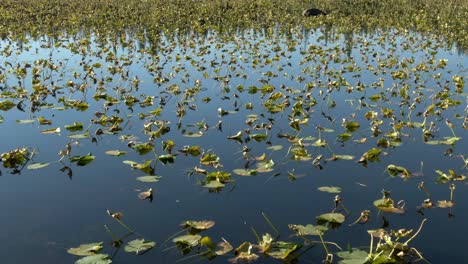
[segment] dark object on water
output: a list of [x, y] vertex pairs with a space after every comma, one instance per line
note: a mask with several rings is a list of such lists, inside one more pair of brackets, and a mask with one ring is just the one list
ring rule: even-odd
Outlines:
[[303, 11], [303, 16], [307, 17], [314, 16], [325, 15], [327, 14], [323, 11], [319, 9], [315, 8], [310, 8], [312, 9], [307, 9]]

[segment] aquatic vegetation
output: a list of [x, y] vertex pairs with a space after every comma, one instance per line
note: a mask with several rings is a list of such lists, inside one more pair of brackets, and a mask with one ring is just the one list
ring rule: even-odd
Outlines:
[[[69, 254], [81, 256], [75, 263], [107, 263], [144, 254], [147, 261], [155, 261], [162, 254], [175, 254], [180, 262], [197, 258], [235, 263], [281, 261], [292, 264], [301, 259], [331, 263], [339, 257], [343, 263], [408, 262], [428, 256], [437, 257], [424, 242], [409, 245], [422, 230], [425, 218], [416, 232], [394, 227], [413, 225], [423, 215], [444, 228], [455, 228], [456, 223], [447, 224], [434, 215], [447, 211], [450, 219], [457, 213], [462, 219], [466, 214], [457, 208], [465, 202], [466, 191], [460, 183], [466, 179], [466, 132], [468, 121], [467, 94], [465, 90], [468, 6], [462, 1], [309, 1], [159, 1], [85, 1], [53, 0], [21, 1], [5, 0], [0, 5], [0, 106], [1, 164], [7, 172], [2, 174], [4, 201], [16, 201], [14, 189], [34, 202], [60, 191], [61, 200], [76, 207], [74, 198], [87, 205], [79, 208], [83, 215], [93, 214], [92, 206], [121, 208], [122, 212], [106, 212], [127, 234], [116, 236], [107, 224], [104, 229], [113, 241], [66, 246]], [[20, 188], [13, 188], [16, 181], [34, 181], [34, 192], [27, 194]], [[303, 17], [302, 11], [311, 8], [321, 8], [327, 16]], [[82, 241], [105, 241], [97, 231], [78, 236]], [[95, 224], [84, 222], [68, 229], [72, 234]], [[53, 213], [61, 225], [67, 225], [67, 215]], [[261, 210], [269, 211], [260, 221], [252, 220]], [[421, 192], [414, 194], [414, 179], [423, 178], [417, 187]], [[130, 226], [123, 222], [123, 213], [132, 216]], [[57, 174], [66, 176], [52, 183], [52, 175]], [[55, 209], [55, 198], [46, 201]], [[38, 178], [48, 184], [37, 185]], [[256, 241], [248, 241], [252, 232]]]

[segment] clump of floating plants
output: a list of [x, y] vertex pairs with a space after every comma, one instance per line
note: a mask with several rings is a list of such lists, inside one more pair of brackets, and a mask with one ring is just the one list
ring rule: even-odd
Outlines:
[[[185, 1], [173, 0], [149, 0], [145, 1], [129, 0], [124, 3], [117, 0], [100, 0], [91, 2], [82, 0], [47, 0], [27, 1], [5, 0], [0, 6], [0, 33], [17, 35], [26, 34], [39, 35], [41, 31], [50, 33], [64, 29], [75, 32], [84, 29], [93, 29], [102, 32], [142, 27], [153, 32], [185, 32], [189, 31], [206, 32], [209, 28], [222, 32], [231, 31], [240, 28], [274, 28], [278, 23], [285, 31], [300, 24], [304, 24], [309, 27], [326, 26], [336, 26], [344, 31], [363, 30], [376, 27], [397, 28], [427, 32], [439, 33], [451, 42], [456, 41], [461, 46], [466, 48], [468, 44], [466, 27], [468, 14], [468, 4], [462, 0], [445, 1], [441, 0], [396, 0], [392, 1], [362, 0], [353, 1], [343, 0], [306, 1], [292, 0], [283, 1], [259, 0], [254, 2], [247, 0], [234, 1], [220, 0], [189, 0]], [[312, 7], [321, 8], [327, 15], [311, 19], [302, 16], [303, 10]]]

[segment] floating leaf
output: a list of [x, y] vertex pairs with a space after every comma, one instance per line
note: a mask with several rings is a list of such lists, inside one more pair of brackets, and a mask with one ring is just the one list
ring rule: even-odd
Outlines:
[[75, 122], [71, 125], [65, 125], [64, 128], [68, 130], [73, 132], [78, 131], [84, 130], [83, 129], [84, 126], [83, 123]]
[[150, 174], [152, 174], [148, 172], [152, 171], [151, 165], [152, 161], [153, 160], [149, 160], [144, 163], [138, 163], [134, 161], [126, 160], [124, 160], [123, 163], [126, 164], [130, 165], [132, 169], [138, 169], [144, 172], [146, 172]]
[[439, 170], [434, 171], [440, 176], [437, 180], [436, 182], [439, 183], [446, 183], [452, 181], [464, 181], [466, 178], [466, 176], [458, 174], [457, 174], [451, 169], [449, 169], [448, 174], [443, 172]]
[[41, 131], [42, 134], [47, 134], [60, 133], [61, 131], [60, 127], [56, 128], [52, 128], [44, 130]]
[[343, 214], [339, 213], [327, 213], [319, 216], [317, 218], [318, 221], [323, 221], [327, 222], [340, 224], [344, 222], [345, 221], [345, 217]]
[[79, 247], [75, 248], [71, 248], [67, 250], [68, 253], [79, 256], [86, 256], [93, 255], [100, 251], [103, 247], [103, 242], [96, 242], [98, 243], [81, 244]]
[[88, 154], [84, 156], [71, 156], [70, 159], [71, 162], [76, 162], [78, 166], [84, 166], [92, 162], [95, 158], [96, 157], [91, 154]]
[[175, 243], [186, 245], [192, 247], [198, 245], [202, 237], [201, 236], [197, 234], [196, 235], [192, 235], [188, 234], [190, 235], [185, 235], [174, 238], [172, 241]]
[[402, 175], [406, 178], [407, 178], [411, 177], [411, 173], [405, 168], [400, 166], [396, 166], [396, 165], [391, 164], [387, 166], [387, 170], [390, 176], [396, 176], [401, 174]]
[[259, 142], [263, 141], [267, 139], [267, 134], [251, 134], [250, 137], [251, 138], [258, 142]]
[[161, 177], [159, 176], [143, 176], [135, 178], [139, 181], [144, 182], [158, 182]]
[[381, 152], [381, 150], [380, 149], [372, 148], [363, 154], [358, 162], [361, 163], [365, 163], [368, 161], [372, 162], [376, 161], [380, 161], [379, 156]]
[[224, 255], [232, 250], [233, 248], [231, 244], [223, 238], [222, 237], [223, 242], [218, 243], [217, 246], [217, 250], [215, 252], [216, 255]]
[[253, 247], [249, 242], [243, 242], [237, 249], [236, 247], [235, 254], [238, 255], [234, 258], [229, 259], [229, 262], [234, 263], [238, 263], [251, 262], [257, 260], [259, 256], [253, 253], [251, 253], [251, 251]]
[[149, 199], [151, 201], [153, 197], [153, 191], [151, 187], [150, 189], [146, 190], [148, 191], [140, 192], [138, 195], [139, 198], [143, 200]]
[[68, 135], [69, 138], [80, 139], [82, 139], [89, 138], [90, 134], [89, 132], [85, 132], [87, 133], [79, 134]]
[[282, 145], [273, 145], [275, 146], [270, 146], [266, 148], [269, 150], [278, 151], [284, 148], [283, 147]]
[[285, 260], [291, 253], [297, 250], [300, 246], [299, 244], [292, 242], [287, 242], [279, 241], [271, 244], [267, 252], [265, 252], [267, 255], [274, 258], [279, 259]]
[[242, 131], [238, 131], [235, 135], [231, 136], [226, 137], [229, 139], [240, 140], [242, 135]]
[[389, 198], [381, 198], [383, 199], [376, 200], [374, 201], [374, 205], [380, 210], [384, 212], [400, 214], [404, 213], [405, 211], [403, 207], [395, 207], [394, 204], [393, 200]]
[[331, 159], [332, 160], [353, 160], [355, 157], [351, 155], [333, 155]]
[[368, 263], [368, 252], [355, 248], [353, 248], [349, 251], [344, 251], [338, 252], [335, 254], [342, 259], [337, 263], [342, 264], [363, 264]]
[[444, 137], [445, 140], [439, 140], [431, 141], [427, 141], [426, 144], [433, 145], [441, 144], [444, 145], [452, 145], [456, 142], [462, 139], [460, 138], [462, 137]]
[[257, 171], [256, 170], [246, 169], [234, 169], [233, 172], [238, 175], [243, 176], [255, 176], [257, 175]]
[[16, 120], [16, 123], [21, 124], [28, 124], [33, 123], [36, 121], [32, 119], [24, 119], [22, 120]]
[[4, 101], [1, 101], [0, 104], [0, 110], [4, 111], [8, 111], [9, 110], [15, 106], [16, 106], [16, 104], [8, 100]]
[[146, 143], [142, 143], [133, 145], [132, 147], [139, 155], [143, 155], [149, 153], [154, 147], [151, 141]]
[[184, 134], [185, 137], [189, 137], [193, 138], [202, 137], [204, 135], [203, 132], [199, 131], [200, 132], [188, 132]]
[[314, 236], [323, 235], [325, 231], [326, 231], [329, 229], [325, 226], [320, 226], [322, 225], [315, 226], [311, 224], [305, 225], [307, 226], [290, 224], [287, 226], [299, 236]]
[[210, 221], [204, 220], [206, 221], [186, 221], [181, 224], [183, 226], [186, 228], [189, 227], [193, 229], [200, 230], [206, 230], [214, 226], [215, 224], [215, 222], [214, 221]]
[[203, 187], [210, 188], [221, 188], [225, 186], [225, 184], [220, 182], [220, 181], [217, 180], [213, 180], [208, 182], [204, 184], [203, 183]]
[[340, 187], [330, 186], [322, 186], [317, 189], [323, 192], [334, 193], [339, 193], [341, 192], [341, 188]]
[[156, 245], [156, 243], [152, 241], [148, 241], [144, 239], [134, 239], [136, 240], [129, 241], [127, 245], [125, 246], [124, 250], [127, 252], [134, 252], [138, 255], [141, 255], [145, 253], [151, 249]]
[[32, 170], [36, 169], [40, 169], [46, 167], [50, 165], [50, 163], [46, 163], [38, 162], [37, 163], [33, 163], [27, 166], [28, 169]]
[[358, 122], [352, 121], [351, 122], [347, 122], [345, 125], [346, 129], [350, 132], [354, 132], [358, 130], [360, 126], [360, 124]]
[[327, 141], [323, 139], [317, 139], [314, 143], [310, 144], [313, 146], [318, 147], [325, 147], [327, 145]]
[[272, 161], [274, 160], [268, 160], [270, 161], [266, 161], [257, 163], [257, 166], [256, 171], [259, 172], [269, 172], [273, 171], [273, 166], [276, 164]]
[[97, 254], [95, 255], [87, 256], [76, 261], [75, 264], [108, 264], [112, 263], [112, 261], [109, 256], [110, 255], [104, 254]]
[[437, 207], [442, 208], [450, 208], [454, 206], [456, 204], [452, 201], [448, 200], [440, 200], [442, 201], [437, 201]]
[[112, 156], [121, 156], [126, 154], [126, 152], [125, 151], [115, 150], [108, 150], [110, 151], [106, 151], [105, 154]]
[[167, 154], [165, 155], [161, 155], [157, 158], [164, 164], [171, 163], [174, 163], [174, 160], [175, 156], [171, 154]]

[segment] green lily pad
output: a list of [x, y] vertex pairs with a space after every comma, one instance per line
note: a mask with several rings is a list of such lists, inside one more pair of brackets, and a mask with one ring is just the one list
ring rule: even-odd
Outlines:
[[186, 221], [181, 224], [183, 226], [187, 228], [188, 227], [198, 230], [206, 230], [214, 226], [216, 222], [212, 221], [208, 221], [204, 220], [206, 221]]
[[410, 178], [411, 174], [406, 168], [400, 166], [396, 166], [396, 165], [391, 164], [387, 166], [387, 171], [391, 177], [392, 176], [403, 175], [403, 176], [408, 178], [409, 176]]
[[325, 221], [327, 222], [340, 224], [344, 222], [345, 221], [345, 217], [343, 214], [339, 213], [327, 213], [319, 216], [317, 218], [318, 221]]
[[269, 160], [269, 161], [258, 162], [257, 165], [256, 171], [264, 173], [265, 172], [269, 172], [273, 171], [273, 167], [275, 164], [273, 160]]
[[49, 134], [60, 133], [61, 131], [60, 127], [56, 128], [53, 128], [42, 130], [41, 129], [40, 133], [45, 134]]
[[266, 254], [271, 257], [284, 260], [285, 259], [293, 252], [300, 248], [300, 245], [296, 243], [292, 242], [287, 242], [279, 241], [271, 244]]
[[175, 156], [171, 154], [167, 154], [165, 155], [161, 155], [157, 158], [164, 164], [171, 163], [174, 163], [175, 157]]
[[103, 242], [96, 242], [98, 243], [81, 244], [79, 247], [75, 248], [71, 248], [66, 251], [70, 254], [71, 254], [79, 256], [87, 256], [94, 255], [98, 252], [103, 248]]
[[33, 123], [36, 121], [32, 119], [24, 119], [22, 120], [16, 120], [16, 123], [21, 124], [28, 124]]
[[75, 264], [108, 264], [112, 263], [112, 261], [109, 256], [110, 255], [104, 254], [95, 254], [97, 255], [87, 256], [76, 261]]
[[328, 229], [326, 226], [320, 226], [322, 225], [315, 226], [311, 224], [309, 224], [305, 226], [301, 225], [290, 224], [287, 226], [299, 236], [316, 236], [323, 235], [325, 231], [329, 230]]
[[238, 175], [243, 176], [255, 176], [257, 175], [257, 171], [256, 170], [240, 169], [234, 169], [233, 172]]
[[0, 110], [4, 111], [8, 111], [9, 110], [15, 106], [16, 106], [16, 104], [8, 100], [4, 101], [1, 101], [0, 104]]
[[194, 246], [198, 245], [202, 237], [200, 235], [196, 234], [197, 235], [185, 235], [174, 238], [172, 241], [175, 243], [181, 244], [193, 247]]
[[127, 252], [134, 252], [138, 255], [141, 255], [145, 253], [151, 249], [156, 245], [156, 243], [152, 241], [148, 241], [144, 239], [134, 239], [136, 240], [129, 241], [127, 245], [125, 246], [124, 250]]
[[321, 186], [323, 187], [319, 187], [318, 190], [323, 192], [334, 193], [339, 193], [341, 192], [341, 188], [340, 187], [332, 186]]
[[83, 130], [84, 126], [83, 123], [75, 122], [71, 125], [65, 125], [64, 127], [65, 129], [73, 132], [78, 131], [79, 131]]
[[358, 249], [354, 248], [350, 251], [345, 251], [337, 252], [336, 254], [341, 260], [337, 263], [342, 264], [363, 264], [367, 263], [368, 253], [368, 252]]
[[121, 156], [126, 154], [126, 152], [125, 151], [115, 150], [108, 150], [110, 151], [106, 151], [105, 154], [112, 156]]
[[203, 187], [210, 188], [221, 188], [225, 186], [225, 184], [220, 182], [220, 181], [217, 180], [213, 180], [207, 183], [203, 184]]
[[144, 182], [158, 182], [161, 177], [162, 176], [153, 176], [147, 175], [149, 176], [142, 176], [135, 178], [139, 181]]
[[71, 156], [70, 159], [71, 162], [76, 162], [78, 166], [84, 166], [92, 162], [95, 158], [96, 157], [91, 154], [88, 154], [84, 156]]
[[50, 165], [50, 163], [46, 163], [38, 162], [37, 163], [33, 163], [27, 166], [27, 167], [29, 170], [40, 169], [46, 167]]
[[78, 134], [68, 135], [68, 138], [78, 139], [82, 139], [89, 138], [90, 134], [89, 132], [85, 132], [87, 133]]
[[452, 145], [456, 142], [462, 139], [460, 138], [462, 137], [445, 137], [444, 140], [427, 141], [426, 144], [433, 145], [441, 144], [444, 145]]

